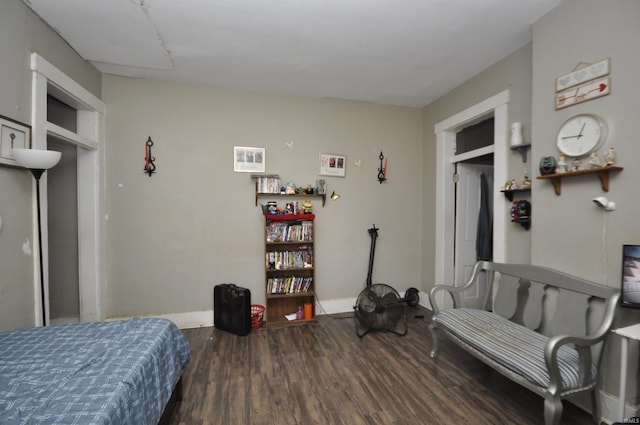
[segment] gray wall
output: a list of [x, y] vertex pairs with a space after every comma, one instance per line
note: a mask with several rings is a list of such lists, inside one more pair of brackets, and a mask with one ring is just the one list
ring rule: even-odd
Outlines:
[[[537, 231], [532, 231], [532, 263], [543, 264], [614, 287], [620, 287], [622, 247], [623, 243], [640, 244], [640, 226], [638, 222], [639, 201], [637, 184], [640, 174], [637, 160], [640, 156], [638, 108], [637, 103], [640, 92], [637, 82], [640, 59], [638, 44], [640, 37], [640, 2], [633, 0], [605, 2], [594, 0], [572, 0], [565, 3], [535, 23], [533, 30], [533, 141], [532, 156], [537, 159], [546, 155], [557, 155], [555, 137], [558, 127], [569, 117], [579, 113], [597, 113], [608, 122], [609, 132], [608, 139], [600, 152], [613, 145], [618, 153], [618, 164], [625, 170], [611, 176], [609, 193], [603, 192], [595, 175], [562, 179], [562, 196], [556, 196], [548, 181], [534, 180], [533, 192], [534, 218]], [[572, 71], [580, 62], [593, 63], [605, 58], [611, 58], [611, 95], [556, 111], [554, 107], [554, 84], [557, 77]], [[610, 340], [610, 351], [604, 362], [605, 393], [616, 395], [618, 391], [619, 338], [614, 336]], [[638, 357], [637, 344], [632, 343], [628, 389], [628, 398], [633, 404], [638, 404]], [[617, 211], [609, 213], [603, 212], [590, 200], [602, 194], [617, 202]], [[620, 310], [618, 326], [640, 322], [640, 312], [633, 310]]]
[[[0, 4], [0, 88], [0, 114], [29, 125], [31, 114], [31, 86], [30, 53], [35, 51], [97, 96], [101, 94], [101, 75], [94, 68], [83, 60], [48, 26], [19, 0], [3, 0]], [[0, 216], [4, 222], [0, 234], [0, 318], [0, 331], [34, 325], [33, 254], [33, 180], [30, 173], [22, 169], [0, 166]]]
[[[108, 106], [106, 121], [107, 180], [106, 184], [107, 228], [108, 317], [142, 314], [183, 313], [213, 309], [212, 288], [217, 283], [232, 282], [251, 289], [253, 302], [264, 303], [264, 236], [262, 210], [254, 204], [255, 186], [248, 173], [233, 172], [233, 146], [266, 147], [266, 172], [279, 174], [284, 181], [293, 181], [298, 186], [314, 185], [319, 173], [319, 153], [334, 153], [347, 155], [346, 178], [326, 177], [329, 193], [334, 190], [342, 196], [338, 201], [328, 200], [324, 208], [316, 201], [315, 220], [316, 287], [320, 301], [356, 298], [366, 281], [370, 239], [367, 230], [375, 223], [380, 229], [373, 275], [375, 281], [388, 283], [402, 290], [420, 283], [421, 109], [405, 108], [358, 102], [253, 93], [193, 85], [104, 76], [103, 99]], [[153, 154], [156, 158], [157, 173], [150, 177], [143, 173], [145, 142], [150, 135], [154, 143]], [[376, 179], [381, 149], [388, 159], [388, 181], [380, 185]], [[286, 145], [293, 141], [293, 150]]]

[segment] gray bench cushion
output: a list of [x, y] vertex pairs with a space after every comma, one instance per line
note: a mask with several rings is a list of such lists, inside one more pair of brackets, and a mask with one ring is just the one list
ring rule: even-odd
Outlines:
[[[494, 313], [476, 309], [455, 308], [439, 312], [434, 318], [435, 323], [496, 362], [511, 370], [533, 384], [545, 388], [549, 387], [550, 379], [544, 359], [544, 347], [549, 338], [525, 327], [512, 322]], [[579, 359], [577, 351], [573, 348], [568, 346], [562, 346], [558, 353], [558, 362], [564, 390], [580, 388]], [[596, 366], [592, 365], [591, 377], [595, 377], [597, 373]]]

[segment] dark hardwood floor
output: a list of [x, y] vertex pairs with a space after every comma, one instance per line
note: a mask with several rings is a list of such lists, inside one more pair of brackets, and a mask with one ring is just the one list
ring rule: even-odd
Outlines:
[[[404, 338], [388, 332], [372, 332], [361, 338], [357, 336], [352, 315], [320, 316], [317, 323], [283, 328], [261, 328], [243, 337], [212, 328], [183, 330], [191, 345], [192, 359], [184, 374], [184, 399], [175, 407], [170, 424], [279, 425], [341, 424], [345, 425], [492, 424], [543, 424], [543, 399], [513, 383], [442, 337], [439, 360], [430, 359], [431, 338], [428, 328], [431, 312], [420, 308], [408, 308], [409, 332]], [[592, 423], [590, 415], [566, 401], [561, 424], [580, 425]]]

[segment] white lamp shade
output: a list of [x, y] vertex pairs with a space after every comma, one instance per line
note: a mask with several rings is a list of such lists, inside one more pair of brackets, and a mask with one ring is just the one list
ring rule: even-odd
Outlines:
[[12, 154], [17, 164], [29, 169], [37, 169], [44, 170], [49, 169], [56, 165], [60, 160], [61, 156], [61, 152], [48, 150], [26, 149], [19, 148], [21, 149], [12, 149]]

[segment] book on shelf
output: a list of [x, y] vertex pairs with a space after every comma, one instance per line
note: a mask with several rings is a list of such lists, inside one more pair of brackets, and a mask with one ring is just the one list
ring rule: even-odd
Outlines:
[[281, 193], [281, 181], [279, 177], [275, 176], [257, 176], [256, 187], [258, 193], [273, 194], [277, 194]]
[[270, 270], [277, 270], [296, 269], [311, 268], [313, 263], [313, 255], [311, 247], [305, 246], [298, 246], [298, 249], [290, 251], [270, 251], [265, 254], [265, 267]]
[[267, 293], [273, 295], [304, 293], [309, 291], [310, 289], [313, 278], [309, 277], [302, 277], [288, 276], [290, 277], [274, 278], [269, 278], [267, 281]]
[[313, 240], [312, 221], [302, 221], [299, 223], [292, 224], [280, 221], [272, 221], [267, 224], [266, 229], [266, 242], [310, 242]]

